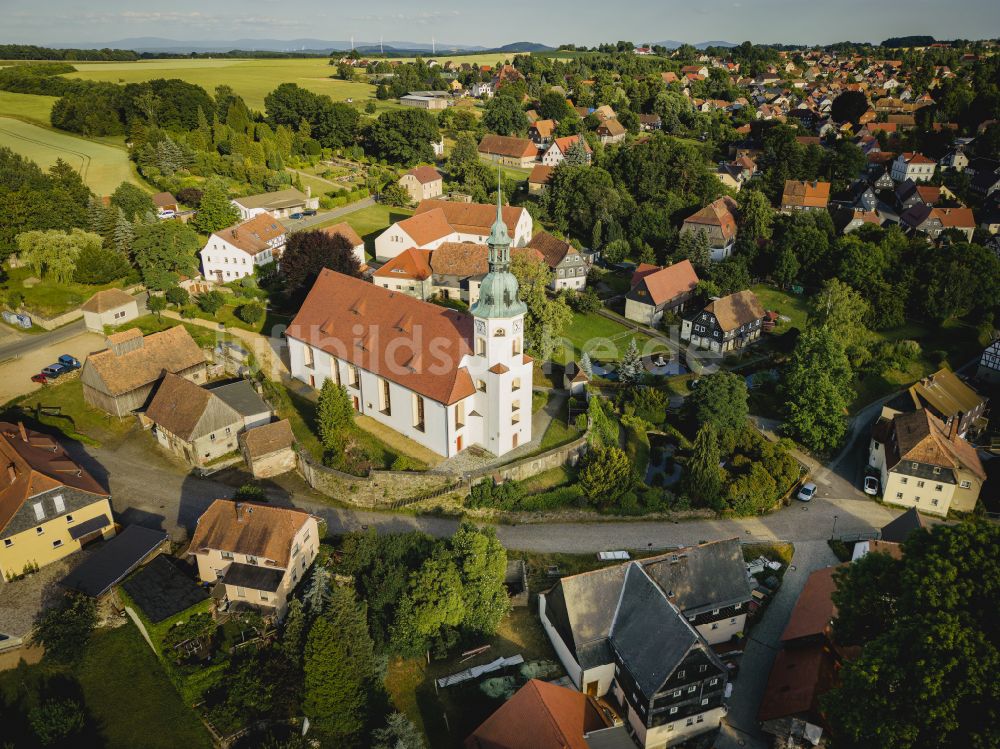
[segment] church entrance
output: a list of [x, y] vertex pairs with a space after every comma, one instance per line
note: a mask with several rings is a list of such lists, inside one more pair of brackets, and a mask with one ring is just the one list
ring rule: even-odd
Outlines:
[[457, 436], [457, 443], [456, 441], [457, 448], [457, 452], [461, 452], [463, 449], [463, 437], [464, 436], [461, 435]]

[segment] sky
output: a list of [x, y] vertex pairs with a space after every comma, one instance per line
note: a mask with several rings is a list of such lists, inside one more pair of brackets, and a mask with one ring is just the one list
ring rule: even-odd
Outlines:
[[929, 34], [939, 39], [1000, 37], [1000, 3], [995, 0], [843, 0], [805, 3], [795, 0], [637, 0], [506, 0], [489, 4], [455, 0], [300, 0], [287, 4], [261, 0], [176, 0], [164, 4], [140, 0], [36, 0], [0, 0], [0, 43], [92, 43], [151, 36], [190, 41], [248, 38], [348, 40], [352, 35], [357, 41], [401, 41], [472, 45], [494, 47], [517, 41], [592, 45], [622, 39], [639, 43], [675, 40], [693, 43], [712, 40], [815, 44], [849, 40], [877, 42], [894, 35]]

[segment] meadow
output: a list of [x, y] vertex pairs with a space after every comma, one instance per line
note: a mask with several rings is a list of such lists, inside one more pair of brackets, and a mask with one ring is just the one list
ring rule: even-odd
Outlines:
[[57, 97], [0, 91], [0, 117], [10, 117], [48, 126], [50, 122], [50, 115], [52, 107]]
[[[75, 136], [64, 132], [42, 127], [10, 117], [0, 117], [0, 146], [6, 146], [37, 163], [45, 170], [61, 158], [78, 171], [91, 189], [99, 195], [108, 195], [123, 181], [138, 182], [131, 168], [127, 153], [124, 148]], [[29, 99], [44, 98], [28, 96]]]

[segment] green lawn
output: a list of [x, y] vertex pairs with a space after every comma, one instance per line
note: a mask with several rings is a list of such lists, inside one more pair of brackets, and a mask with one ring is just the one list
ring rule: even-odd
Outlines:
[[640, 349], [650, 340], [648, 336], [623, 323], [607, 318], [595, 312], [585, 314], [575, 313], [571, 322], [564, 331], [563, 345], [558, 346], [553, 355], [553, 361], [562, 364], [578, 359], [584, 351], [588, 351], [592, 358], [603, 361], [620, 359], [628, 345], [629, 339], [634, 337]]
[[0, 704], [16, 704], [18, 689], [27, 688], [29, 696], [26, 704], [19, 705], [0, 733], [15, 746], [35, 746], [33, 738], [21, 723], [24, 708], [34, 705], [40, 687], [54, 696], [67, 695], [82, 700], [90, 721], [87, 731], [72, 746], [98, 746], [107, 749], [172, 749], [179, 746], [188, 749], [209, 749], [212, 745], [209, 735], [195, 715], [182, 701], [162, 670], [158, 661], [133, 625], [128, 624], [116, 629], [95, 632], [79, 664], [69, 669], [43, 663], [0, 673]]
[[78, 377], [67, 381], [61, 378], [53, 384], [48, 385], [19, 400], [9, 403], [6, 420], [12, 420], [21, 414], [44, 425], [56, 428], [71, 439], [88, 443], [100, 443], [123, 435], [131, 429], [133, 424], [132, 420], [120, 420], [87, 404], [84, 400], [81, 381]]
[[0, 288], [7, 290], [19, 290], [24, 296], [24, 306], [28, 311], [47, 317], [58, 315], [78, 307], [97, 292], [105, 289], [123, 286], [121, 281], [100, 285], [80, 284], [72, 281], [63, 283], [46, 278], [33, 285], [25, 285], [24, 280], [34, 277], [33, 269], [26, 267], [5, 270], [6, 278], [0, 284]]
[[58, 97], [27, 94], [0, 91], [0, 116], [10, 117], [16, 119], [29, 121], [48, 126], [50, 122], [50, 113], [53, 105]]
[[122, 181], [138, 182], [133, 172], [125, 149], [75, 136], [65, 132], [52, 130], [9, 117], [0, 117], [0, 146], [6, 146], [37, 163], [45, 170], [60, 158], [79, 171], [85, 182], [99, 195], [110, 195]]
[[809, 316], [808, 305], [805, 295], [797, 295], [782, 291], [768, 285], [757, 285], [750, 288], [765, 309], [771, 311], [776, 311], [781, 315], [791, 318], [790, 322], [781, 322], [775, 330], [779, 333], [791, 327], [796, 327], [801, 330], [805, 328]]
[[154, 315], [148, 314], [116, 328], [113, 332], [137, 328], [145, 335], [162, 331], [182, 324], [195, 342], [201, 347], [214, 346], [217, 342], [232, 340], [232, 337], [219, 331], [212, 330], [196, 324], [182, 322], [168, 318], [158, 318]]
[[383, 231], [391, 225], [412, 215], [412, 210], [379, 204], [375, 204], [343, 215], [309, 228], [317, 228], [347, 221], [364, 240], [366, 249], [369, 255], [374, 255], [374, 239]]

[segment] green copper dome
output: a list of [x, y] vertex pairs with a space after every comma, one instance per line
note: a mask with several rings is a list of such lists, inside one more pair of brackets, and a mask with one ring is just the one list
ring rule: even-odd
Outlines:
[[489, 271], [481, 282], [478, 300], [471, 310], [473, 315], [480, 318], [510, 318], [525, 314], [527, 310], [526, 305], [519, 299], [519, 285], [517, 279], [510, 270], [510, 252], [511, 240], [502, 217], [502, 207], [499, 180], [500, 175], [498, 169], [498, 189], [497, 216], [487, 240], [489, 251]]

